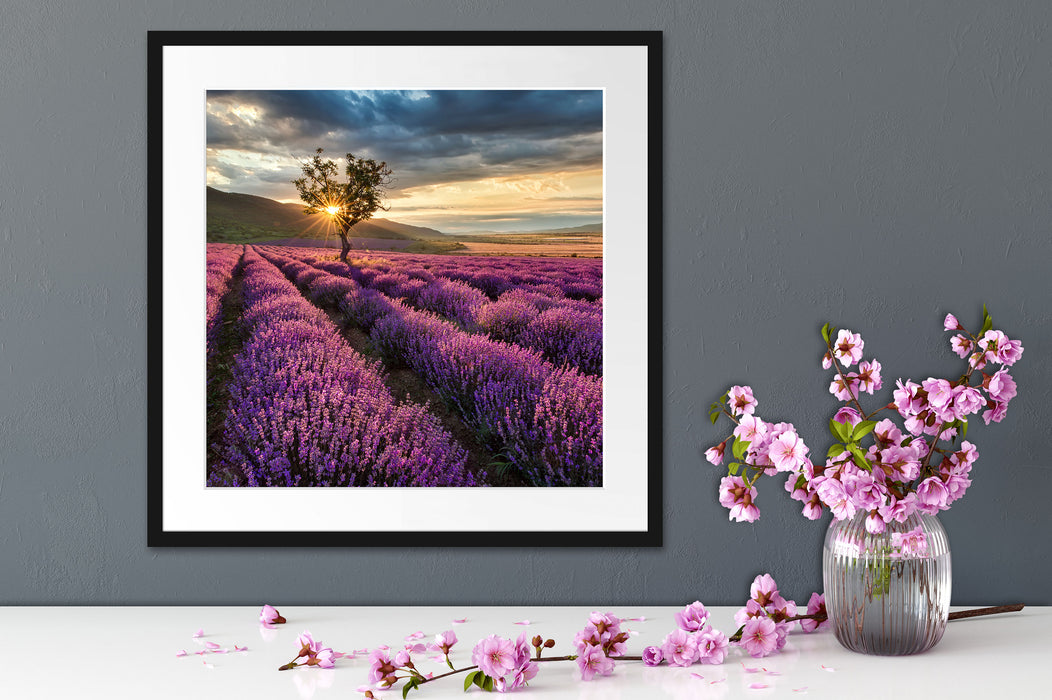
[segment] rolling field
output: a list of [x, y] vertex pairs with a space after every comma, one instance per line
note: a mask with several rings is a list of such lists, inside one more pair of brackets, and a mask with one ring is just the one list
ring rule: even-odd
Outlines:
[[391, 251], [353, 252], [346, 265], [325, 249], [272, 245], [209, 244], [207, 287], [209, 434], [208, 485], [213, 486], [602, 486], [602, 259], [425, 255]]

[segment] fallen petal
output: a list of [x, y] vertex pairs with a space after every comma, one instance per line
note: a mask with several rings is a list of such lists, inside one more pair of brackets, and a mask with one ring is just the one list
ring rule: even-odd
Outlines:
[[405, 637], [405, 641], [411, 641], [423, 638], [425, 635], [423, 631], [416, 631]]
[[527, 626], [531, 624], [530, 620], [526, 619], [518, 622], [514, 622], [513, 624], [518, 625], [522, 625]]
[[791, 689], [795, 692], [804, 692], [807, 690], [807, 686], [803, 686], [803, 687]]
[[234, 647], [234, 651], [239, 652], [248, 651], [248, 647], [242, 647], [235, 644]]
[[208, 641], [209, 642], [205, 642], [205, 646], [209, 648], [210, 649], [216, 649], [221, 648], [219, 644], [214, 642]]
[[745, 673], [752, 674], [760, 672], [761, 668], [750, 667], [746, 667], [742, 662], [742, 668]]
[[638, 616], [640, 617], [627, 618], [628, 621], [636, 621], [645, 622], [647, 618], [644, 616]]
[[725, 679], [727, 678], [721, 678], [721, 679], [710, 681], [710, 685], [721, 683], [727, 680]]
[[764, 689], [769, 687], [771, 687], [766, 684], [760, 683], [753, 683], [748, 686], [749, 689]]
[[199, 628], [192, 636], [194, 638], [198, 638], [204, 636], [204, 633], [203, 628]]
[[826, 665], [821, 665], [821, 668], [829, 672], [835, 672], [835, 668], [824, 666]]
[[188, 655], [187, 651], [185, 650], [180, 650], [174, 655], [177, 657], [184, 657]]
[[456, 619], [452, 620], [453, 625], [454, 624], [462, 624], [467, 622], [467, 618], [463, 618], [461, 619]]
[[696, 673], [691, 673], [691, 676], [698, 679], [704, 680], [704, 676], [700, 674]]

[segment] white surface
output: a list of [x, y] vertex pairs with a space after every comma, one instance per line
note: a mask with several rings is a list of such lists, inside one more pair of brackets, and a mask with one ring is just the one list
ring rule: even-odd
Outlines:
[[[370, 46], [216, 46], [169, 46], [164, 49], [164, 309], [163, 313], [164, 493], [163, 526], [166, 531], [458, 531], [616, 531], [643, 532], [648, 526], [648, 464], [647, 256], [649, 237], [660, 233], [647, 231], [647, 46], [425, 46], [389, 47], [380, 53]], [[600, 488], [405, 488], [359, 489], [292, 488], [238, 489], [205, 488], [205, 381], [204, 348], [205, 98], [208, 89], [376, 89], [381, 88], [604, 89], [604, 279], [618, 282], [604, 287], [604, 485]], [[317, 65], [349, 66], [337, 76], [303, 72], [302, 56], [309, 53]], [[599, 525], [587, 503], [603, 502], [603, 517]]]
[[[406, 636], [418, 630], [430, 635], [452, 628], [460, 640], [451, 654], [456, 667], [470, 665], [470, 649], [480, 637], [495, 633], [505, 637], [540, 634], [557, 640], [549, 655], [573, 654], [572, 635], [584, 626], [589, 607], [427, 607], [415, 608], [283, 606], [272, 600], [289, 622], [272, 631], [260, 628], [257, 608], [239, 607], [66, 608], [0, 607], [0, 655], [7, 663], [0, 680], [0, 698], [153, 698], [351, 699], [363, 697], [354, 690], [367, 682], [368, 662], [363, 658], [339, 661], [333, 670], [301, 668], [279, 673], [276, 669], [297, 654], [296, 636], [304, 629], [339, 652], [386, 644], [398, 649]], [[646, 668], [639, 662], [619, 662], [613, 676], [582, 682], [574, 662], [547, 662], [520, 696], [549, 699], [624, 700], [639, 698], [892, 698], [1020, 698], [1049, 697], [1048, 664], [1052, 650], [1052, 607], [1033, 607], [1022, 612], [951, 622], [941, 643], [925, 654], [907, 657], [872, 657], [844, 651], [829, 632], [792, 634], [785, 652], [755, 660], [732, 648], [725, 665]], [[609, 609], [618, 616], [648, 618], [625, 625], [640, 633], [629, 640], [628, 654], [638, 654], [645, 645], [659, 643], [674, 626], [672, 615], [679, 608], [630, 606]], [[431, 683], [410, 694], [410, 698], [431, 699], [482, 697], [481, 690], [463, 694], [462, 674]], [[245, 652], [176, 658], [179, 649], [195, 652], [206, 648], [191, 636], [200, 627], [206, 632], [202, 639], [232, 649], [235, 643], [250, 648]], [[713, 608], [712, 623], [728, 634], [733, 633], [733, 608]], [[424, 660], [417, 667], [438, 672], [445, 666]], [[781, 674], [746, 673], [744, 668], [762, 667]], [[377, 697], [398, 700], [402, 692], [388, 691]], [[748, 689], [751, 683], [766, 683], [767, 689]], [[454, 618], [468, 618], [465, 624], [453, 625]], [[529, 619], [528, 627], [513, 623]]]

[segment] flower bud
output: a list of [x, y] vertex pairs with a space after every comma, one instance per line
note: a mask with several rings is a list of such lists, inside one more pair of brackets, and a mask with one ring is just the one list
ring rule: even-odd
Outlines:
[[555, 640], [553, 639], [547, 639], [544, 643], [544, 648], [553, 648], [555, 645]]

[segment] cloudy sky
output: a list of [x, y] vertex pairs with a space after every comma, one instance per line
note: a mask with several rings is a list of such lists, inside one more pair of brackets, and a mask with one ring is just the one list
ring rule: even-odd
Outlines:
[[209, 91], [207, 102], [207, 183], [216, 189], [259, 195], [282, 201], [300, 201], [291, 180], [301, 175], [298, 163], [320, 147], [334, 160], [347, 153], [387, 161], [395, 179], [388, 198], [390, 212], [378, 212], [376, 216], [450, 232], [530, 230], [580, 225], [602, 221], [602, 91], [494, 91], [490, 90], [370, 91]]

